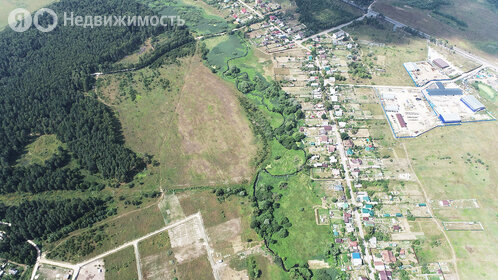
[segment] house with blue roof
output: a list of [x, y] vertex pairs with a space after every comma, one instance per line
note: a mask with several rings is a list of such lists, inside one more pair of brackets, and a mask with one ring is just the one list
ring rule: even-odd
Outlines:
[[352, 252], [351, 259], [352, 257], [352, 262], [353, 266], [361, 266], [362, 264], [362, 260], [361, 256], [359, 252], [354, 252], [353, 254]]

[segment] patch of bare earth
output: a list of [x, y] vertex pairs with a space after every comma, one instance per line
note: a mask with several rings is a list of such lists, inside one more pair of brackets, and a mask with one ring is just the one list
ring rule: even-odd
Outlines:
[[103, 259], [99, 259], [99, 260], [94, 261], [82, 267], [81, 268], [77, 279], [80, 280], [104, 280], [105, 278], [105, 268]]
[[207, 253], [204, 246], [205, 240], [203, 240], [201, 233], [202, 226], [197, 219], [193, 219], [168, 230], [169, 235], [172, 249], [177, 262], [181, 264], [197, 258]]

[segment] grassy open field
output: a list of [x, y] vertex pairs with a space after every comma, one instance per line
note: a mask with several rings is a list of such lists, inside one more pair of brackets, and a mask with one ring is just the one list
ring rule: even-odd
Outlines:
[[207, 59], [210, 65], [214, 66], [221, 71], [226, 71], [226, 64], [227, 60], [233, 57], [237, 57], [241, 56], [246, 52], [245, 47], [242, 43], [240, 39], [237, 35], [230, 35], [226, 41], [222, 41], [212, 48], [208, 54]]
[[105, 280], [134, 280], [138, 278], [136, 263], [134, 252], [132, 246], [126, 248], [108, 256], [104, 258], [105, 268]]
[[191, 0], [173, 1], [151, 0], [140, 0], [162, 15], [175, 15], [184, 20], [187, 27], [198, 35], [216, 34], [222, 32], [232, 29], [233, 26], [224, 19], [219, 11], [200, 1]]
[[461, 70], [465, 72], [470, 71], [482, 65], [478, 63], [468, 59], [465, 57], [440, 46], [433, 44], [428, 45], [435, 50], [440, 54], [444, 56], [447, 60], [449, 62], [460, 69]]
[[139, 249], [141, 261], [141, 268], [145, 280], [162, 279], [171, 279], [176, 276], [175, 267], [175, 260], [171, 246], [169, 236], [167, 232], [162, 232], [139, 243]]
[[[373, 71], [372, 79], [358, 79], [354, 81], [361, 84], [369, 83], [380, 85], [390, 85], [413, 86], [413, 82], [403, 66], [404, 62], [426, 60], [427, 56], [427, 46], [425, 41], [414, 37], [400, 31], [392, 31], [392, 24], [382, 23], [378, 25], [373, 25], [362, 23], [345, 29], [350, 35], [359, 39], [362, 47], [362, 62], [367, 65], [371, 63], [374, 65], [374, 69], [378, 68], [386, 71], [384, 72]], [[380, 45], [371, 45], [366, 42], [377, 43]], [[348, 79], [347, 83], [352, 83]]]
[[453, 20], [436, 15], [432, 11], [415, 8], [405, 5], [403, 1], [399, 0], [378, 0], [374, 6], [374, 10], [421, 30], [429, 34], [449, 40], [451, 44], [455, 44], [472, 52], [484, 56], [498, 62], [498, 34], [495, 30], [495, 24], [489, 24], [498, 22], [498, 15], [497, 8], [493, 6], [486, 1], [476, 0], [454, 0], [450, 1], [451, 5], [443, 5], [438, 8], [438, 11], [444, 14], [452, 16], [458, 20], [465, 23], [468, 27], [460, 26]]
[[8, 24], [8, 19], [9, 13], [13, 10], [17, 8], [22, 8], [26, 9], [31, 12], [35, 11], [41, 8], [46, 6], [51, 3], [56, 2], [56, 0], [0, 0], [0, 31]]
[[496, 221], [498, 213], [498, 207], [496, 203], [498, 197], [497, 186], [498, 176], [497, 172], [498, 168], [496, 161], [498, 154], [496, 147], [496, 135], [498, 135], [498, 127], [496, 122], [464, 124], [460, 126], [439, 128], [415, 139], [404, 141], [414, 168], [430, 199], [438, 200], [445, 199], [477, 199], [480, 208], [452, 211], [450, 216], [446, 211], [437, 211], [436, 215], [443, 221], [480, 221], [484, 227], [484, 231], [478, 232], [447, 232], [458, 258], [458, 268], [461, 279], [493, 279], [498, 272], [496, 254], [498, 239], [498, 225]]
[[[254, 169], [249, 164], [258, 149], [244, 112], [238, 104], [236, 89], [215, 75], [201, 63], [198, 57], [183, 59], [180, 65], [171, 64], [155, 70], [145, 69], [132, 74], [121, 74], [105, 77], [99, 82], [98, 95], [116, 110], [122, 123], [126, 142], [133, 150], [143, 154], [151, 154], [160, 163], [152, 171], [164, 189], [201, 185], [216, 185], [230, 183], [239, 183], [250, 178]], [[135, 100], [129, 96], [134, 93]]]
[[271, 152], [270, 161], [266, 168], [270, 174], [275, 175], [281, 175], [290, 174], [295, 172], [304, 164], [305, 160], [305, 155], [304, 151], [300, 150], [289, 150], [280, 144], [277, 140], [273, 140], [271, 144]]
[[25, 166], [35, 164], [42, 165], [53, 156], [57, 153], [59, 147], [65, 148], [65, 145], [60, 141], [59, 141], [55, 135], [43, 135], [38, 137], [31, 143], [26, 146], [24, 152], [21, 156], [17, 161], [17, 165], [21, 166]]
[[214, 279], [212, 272], [211, 266], [208, 260], [206, 254], [193, 260], [178, 265], [177, 267], [178, 279], [198, 279], [209, 280]]
[[478, 86], [480, 95], [489, 100], [493, 102], [496, 101], [496, 97], [498, 96], [498, 92], [488, 85], [483, 83], [479, 83]]
[[229, 197], [226, 201], [220, 202], [212, 191], [208, 190], [204, 191], [191, 191], [178, 194], [181, 206], [186, 216], [199, 212], [202, 214], [205, 227], [207, 228], [212, 227], [236, 218], [241, 218], [241, 230], [242, 240], [244, 241], [248, 239], [257, 240], [259, 239], [256, 233], [249, 227], [251, 216], [251, 208], [249, 200], [235, 195]]
[[60, 241], [50, 251], [50, 257], [56, 259], [78, 262], [92, 257], [121, 245], [127, 242], [140, 237], [160, 228], [165, 226], [164, 221], [159, 209], [155, 204], [144, 209], [134, 211], [120, 217], [116, 217], [98, 224], [91, 228], [74, 232], [68, 237]]

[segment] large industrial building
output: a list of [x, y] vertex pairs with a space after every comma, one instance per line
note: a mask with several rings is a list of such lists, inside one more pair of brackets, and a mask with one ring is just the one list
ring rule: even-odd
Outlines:
[[485, 109], [485, 106], [478, 100], [473, 96], [471, 95], [466, 95], [460, 99], [462, 102], [474, 112], [480, 111]]
[[445, 88], [443, 84], [440, 82], [436, 82], [437, 89], [427, 89], [427, 93], [432, 96], [445, 96], [452, 95], [450, 96], [458, 95], [462, 95], [463, 93], [461, 89], [457, 88]]
[[442, 69], [444, 69], [450, 66], [449, 65], [447, 62], [440, 58], [438, 58], [433, 60], [433, 64], [437, 66]]
[[447, 124], [460, 123], [461, 121], [461, 119], [459, 115], [451, 113], [441, 113], [439, 116], [440, 120], [444, 123]]

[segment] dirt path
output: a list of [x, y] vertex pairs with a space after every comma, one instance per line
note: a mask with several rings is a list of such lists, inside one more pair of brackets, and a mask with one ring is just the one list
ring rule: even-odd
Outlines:
[[138, 243], [153, 236], [178, 226], [193, 219], [198, 219], [200, 224], [202, 225], [201, 229], [201, 233], [212, 269], [215, 280], [220, 280], [218, 273], [217, 265], [214, 261], [213, 256], [213, 250], [210, 246], [208, 237], [205, 231], [201, 214], [199, 212], [190, 216], [189, 216], [182, 220], [164, 227], [141, 237], [123, 244], [113, 249], [85, 261], [75, 264], [65, 262], [55, 261], [47, 259], [43, 256], [39, 256], [32, 273], [31, 280], [35, 278], [37, 270], [41, 264], [46, 264], [65, 268], [72, 269], [74, 273], [73, 274], [72, 280], [76, 280], [78, 276], [79, 272], [82, 267], [95, 261], [106, 257], [130, 246], [133, 246], [135, 250], [135, 256], [137, 259], [137, 264], [138, 276], [140, 280], [142, 279], [142, 276], [140, 264], [140, 258], [138, 250]]
[[[456, 279], [458, 280], [459, 278], [457, 262], [457, 258], [452, 244], [444, 229], [437, 219], [434, 215], [432, 211], [431, 207], [427, 207], [432, 220], [436, 223], [439, 229], [443, 234], [448, 243], [449, 246], [451, 250], [452, 258], [452, 262], [455, 269]], [[425, 201], [428, 203], [429, 201], [427, 194], [423, 185], [419, 179], [413, 167], [409, 158], [405, 143], [404, 142], [400, 143], [402, 144], [410, 168], [413, 174], [423, 193]]]

